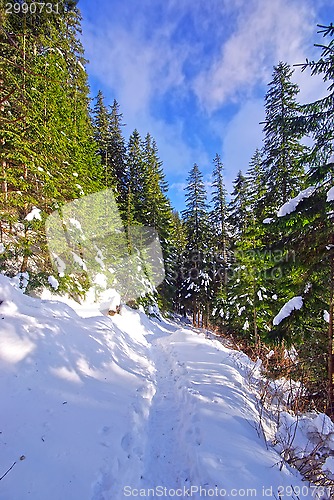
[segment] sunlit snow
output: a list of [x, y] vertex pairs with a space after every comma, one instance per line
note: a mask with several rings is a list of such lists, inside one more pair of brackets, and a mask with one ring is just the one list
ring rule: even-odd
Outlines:
[[311, 186], [303, 190], [295, 197], [291, 199], [287, 202], [278, 210], [277, 215], [278, 217], [282, 217], [291, 213], [294, 212], [298, 204], [304, 199], [309, 197], [313, 194], [315, 190], [315, 186]]
[[277, 325], [281, 323], [282, 320], [288, 317], [289, 317], [293, 310], [298, 310], [302, 308], [303, 304], [303, 299], [300, 295], [291, 299], [282, 307], [280, 311], [275, 317], [273, 320], [273, 325]]
[[[232, 350], [209, 332], [193, 329], [179, 320], [150, 320], [144, 313], [123, 306], [120, 314], [111, 317], [101, 314], [101, 304], [89, 301], [80, 305], [70, 299], [54, 295], [51, 300], [30, 298], [14, 287], [11, 280], [0, 275], [0, 371], [1, 415], [0, 498], [6, 500], [68, 500], [121, 500], [126, 496], [157, 497], [159, 492], [165, 492], [164, 498], [172, 498], [178, 490], [180, 498], [211, 496], [213, 491], [218, 491], [220, 496], [242, 498], [250, 489], [254, 498], [276, 497], [284, 491], [284, 498], [295, 498], [296, 491], [303, 492], [302, 499], [319, 498], [297, 471], [283, 463], [279, 446], [272, 443], [275, 433], [272, 418], [262, 411], [257, 385], [261, 387], [260, 363], [254, 363], [243, 353]], [[295, 445], [297, 451], [309, 446], [311, 431], [324, 432], [334, 450], [334, 426], [326, 416], [311, 415], [296, 418], [289, 414], [281, 420], [279, 431], [283, 442], [295, 427]], [[329, 460], [324, 464], [332, 470], [333, 463]]]
[[42, 219], [41, 215], [41, 211], [39, 208], [33, 207], [33, 208], [29, 214], [28, 213], [24, 220], [31, 221], [34, 219], [40, 220]]

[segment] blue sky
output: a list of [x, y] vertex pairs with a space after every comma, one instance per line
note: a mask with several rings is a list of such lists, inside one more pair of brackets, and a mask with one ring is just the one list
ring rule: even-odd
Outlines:
[[[257, 147], [262, 148], [262, 127], [259, 123], [264, 117], [264, 97], [274, 67], [280, 60], [293, 64], [320, 57], [320, 50], [314, 47], [314, 43], [322, 43], [322, 37], [317, 32], [317, 24], [328, 24], [334, 21], [334, 0], [81, 0], [77, 3], [82, 13], [83, 42], [86, 56], [89, 61], [87, 68], [92, 96], [101, 88], [109, 105], [115, 97], [119, 103], [125, 124], [124, 133], [126, 139], [136, 127], [143, 138], [148, 131], [155, 138], [170, 188], [169, 193], [173, 206], [180, 211], [184, 208], [184, 188], [188, 172], [196, 161], [209, 185], [212, 169], [212, 161], [216, 153], [220, 154], [224, 164], [226, 185], [229, 191], [239, 169], [246, 171], [251, 157]], [[321, 80], [296, 68], [293, 78], [300, 88], [299, 102], [309, 102], [323, 95], [325, 86]]]

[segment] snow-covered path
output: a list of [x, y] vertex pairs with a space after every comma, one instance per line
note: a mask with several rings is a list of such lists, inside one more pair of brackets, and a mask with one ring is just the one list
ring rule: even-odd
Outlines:
[[176, 369], [171, 362], [162, 342], [160, 338], [151, 344], [152, 359], [156, 367], [156, 391], [152, 399], [147, 424], [147, 431], [149, 438], [146, 443], [143, 472], [143, 486], [147, 488], [161, 486], [167, 487], [172, 484], [176, 487], [182, 486], [187, 480], [187, 463], [182, 450], [182, 443], [183, 423], [182, 418], [185, 412], [184, 403], [185, 392]]
[[[318, 498], [295, 470], [286, 466], [277, 451], [266, 443], [261, 432], [258, 399], [248, 382], [257, 369], [247, 357], [188, 327], [168, 321], [151, 321], [142, 313], [125, 308], [122, 313], [111, 318], [102, 316], [96, 307], [91, 309], [71, 304], [74, 309], [61, 302], [32, 299], [19, 293], [0, 274], [0, 392], [2, 400], [0, 411], [0, 477], [15, 463], [0, 482], [0, 500], [120, 500], [124, 498], [245, 498]], [[328, 427], [328, 433], [334, 433], [334, 429]]]

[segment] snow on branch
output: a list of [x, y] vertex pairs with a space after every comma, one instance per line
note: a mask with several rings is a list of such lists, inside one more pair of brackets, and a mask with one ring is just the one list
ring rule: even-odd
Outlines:
[[303, 304], [303, 298], [300, 296], [296, 296], [288, 301], [281, 309], [277, 315], [275, 317], [273, 321], [273, 325], [276, 326], [280, 324], [283, 319], [287, 318], [291, 314], [293, 310], [298, 310], [302, 308]]
[[326, 200], [327, 202], [334, 201], [334, 185], [332, 188], [331, 187], [327, 193], [327, 198]]
[[34, 219], [36, 219], [41, 220], [42, 218], [40, 212], [41, 214], [41, 210], [39, 208], [33, 207], [33, 208], [29, 214], [28, 213], [24, 220], [31, 221]]
[[291, 213], [294, 212], [297, 206], [302, 200], [311, 196], [314, 192], [316, 188], [315, 186], [311, 186], [303, 190], [295, 197], [291, 199], [287, 202], [278, 210], [277, 215], [278, 217], [282, 217]]

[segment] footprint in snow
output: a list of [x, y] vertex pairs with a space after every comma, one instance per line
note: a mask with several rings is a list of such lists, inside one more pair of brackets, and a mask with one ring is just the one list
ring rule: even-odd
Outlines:
[[122, 449], [126, 452], [129, 452], [132, 446], [133, 441], [132, 437], [130, 433], [128, 433], [124, 435], [121, 441], [121, 445]]
[[103, 426], [101, 430], [100, 428], [99, 434], [102, 435], [108, 435], [110, 433], [111, 427], [109, 426]]

